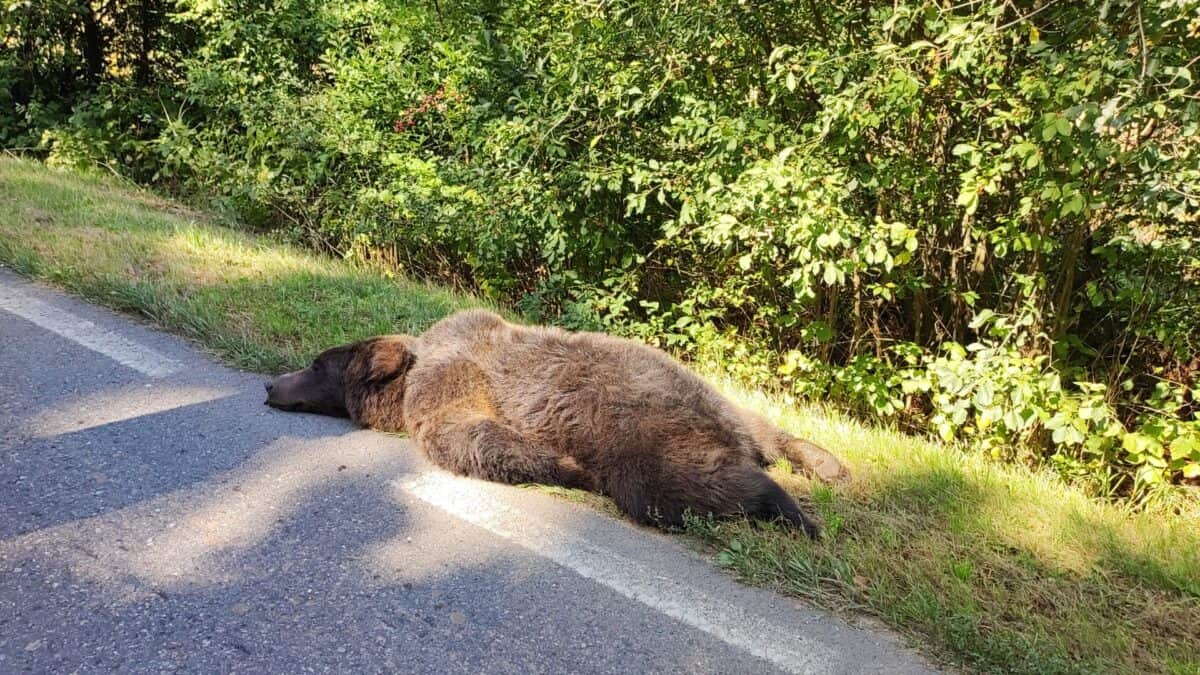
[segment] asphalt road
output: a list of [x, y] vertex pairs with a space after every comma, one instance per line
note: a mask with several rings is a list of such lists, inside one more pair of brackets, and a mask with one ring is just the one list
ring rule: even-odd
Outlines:
[[0, 672], [566, 672], [609, 673], [652, 672], [929, 672], [928, 664], [881, 631], [860, 629], [773, 593], [741, 586], [672, 539], [535, 491], [451, 477], [429, 466], [403, 438], [361, 430], [346, 421], [274, 411], [264, 406], [261, 378], [221, 367], [186, 343], [0, 270]]

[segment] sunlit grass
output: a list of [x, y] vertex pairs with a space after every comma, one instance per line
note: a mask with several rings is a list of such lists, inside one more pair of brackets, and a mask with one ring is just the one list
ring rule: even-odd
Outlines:
[[483, 304], [472, 298], [405, 280], [389, 280], [373, 272], [209, 222], [204, 214], [194, 213], [134, 188], [115, 189], [110, 181], [55, 172], [31, 163], [3, 158], [0, 165], [0, 258], [22, 273], [46, 279], [110, 307], [135, 312], [194, 339], [234, 365], [256, 371], [275, 372], [298, 366], [325, 347], [380, 333], [417, 332], [456, 309]]
[[[869, 613], [925, 644], [928, 651], [973, 669], [1002, 672], [1200, 672], [1200, 509], [1195, 505], [1137, 513], [1090, 499], [1046, 473], [991, 462], [972, 454], [877, 427], [867, 427], [833, 411], [789, 406], [777, 398], [712, 378], [731, 397], [770, 416], [786, 429], [822, 444], [847, 461], [856, 477], [850, 485], [830, 490], [777, 468], [774, 475], [822, 514], [826, 535], [816, 544], [773, 527], [737, 522], [693, 522], [689, 535], [710, 548], [716, 562], [750, 583], [767, 585], [839, 611]], [[0, 158], [0, 260], [17, 269], [113, 307], [138, 314], [193, 339], [233, 365], [265, 372], [294, 367], [329, 345], [383, 332], [417, 332], [455, 309], [481, 304], [473, 299], [409, 281], [386, 279], [368, 270], [220, 226], [206, 216], [107, 180], [55, 172], [29, 162]], [[558, 488], [543, 488], [601, 509], [613, 510], [604, 498]]]

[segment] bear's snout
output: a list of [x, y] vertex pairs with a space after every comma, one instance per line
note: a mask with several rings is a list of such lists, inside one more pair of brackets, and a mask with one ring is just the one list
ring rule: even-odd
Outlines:
[[265, 404], [282, 409], [290, 409], [298, 403], [293, 391], [296, 387], [288, 385], [289, 378], [295, 379], [296, 373], [290, 373], [266, 380], [262, 383], [266, 394]]
[[266, 393], [266, 404], [274, 408], [285, 411], [310, 412], [343, 417], [347, 415], [339, 370], [332, 369], [326, 364], [315, 364], [308, 368], [277, 376], [263, 382]]

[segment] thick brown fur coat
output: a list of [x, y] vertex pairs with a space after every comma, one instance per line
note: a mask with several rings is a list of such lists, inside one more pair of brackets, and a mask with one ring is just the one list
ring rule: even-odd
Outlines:
[[488, 311], [472, 310], [451, 315], [418, 337], [384, 336], [326, 351], [308, 369], [282, 376], [269, 386], [268, 403], [283, 408], [345, 415], [370, 428], [409, 432], [419, 448], [438, 465], [460, 474], [509, 483], [537, 482], [583, 488], [610, 496], [622, 510], [640, 522], [672, 526], [682, 524], [686, 512], [719, 516], [738, 514], [765, 519], [782, 519], [815, 535], [816, 526], [762, 468], [784, 456], [802, 471], [828, 482], [845, 481], [849, 475], [837, 459], [821, 448], [783, 432], [755, 413], [739, 408], [663, 352], [635, 342], [594, 333], [574, 333], [552, 328], [518, 326]]

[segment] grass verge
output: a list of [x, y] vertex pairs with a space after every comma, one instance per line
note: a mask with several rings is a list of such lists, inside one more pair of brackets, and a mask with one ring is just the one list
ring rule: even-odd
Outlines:
[[[730, 396], [769, 415], [785, 428], [828, 447], [849, 463], [856, 481], [835, 491], [777, 471], [779, 480], [798, 493], [808, 493], [826, 522], [826, 536], [816, 544], [774, 528], [735, 522], [692, 522], [687, 533], [711, 548], [715, 561], [750, 583], [766, 585], [839, 611], [872, 613], [935, 654], [973, 670], [1003, 672], [1200, 672], [1200, 506], [1135, 514], [1090, 499], [1046, 474], [996, 464], [951, 448], [850, 421], [830, 411], [790, 408], [765, 395], [718, 382]], [[116, 309], [132, 312], [193, 339], [233, 366], [271, 373], [300, 365], [326, 346], [384, 332], [418, 332], [453, 310], [482, 304], [472, 298], [404, 280], [386, 279], [376, 273], [216, 225], [204, 215], [106, 179], [58, 172], [30, 162], [0, 157], [0, 260], [27, 276], [43, 279]], [[567, 493], [568, 497], [598, 505], [598, 497]]]
[[327, 346], [385, 332], [419, 332], [456, 309], [483, 305], [482, 301], [427, 285], [393, 279], [265, 238], [218, 226], [210, 215], [192, 211], [142, 190], [120, 185], [106, 178], [59, 172], [28, 161], [0, 157], [0, 259], [18, 272], [53, 283], [111, 308], [131, 312], [193, 339], [230, 364], [257, 372], [281, 372], [301, 365]]

